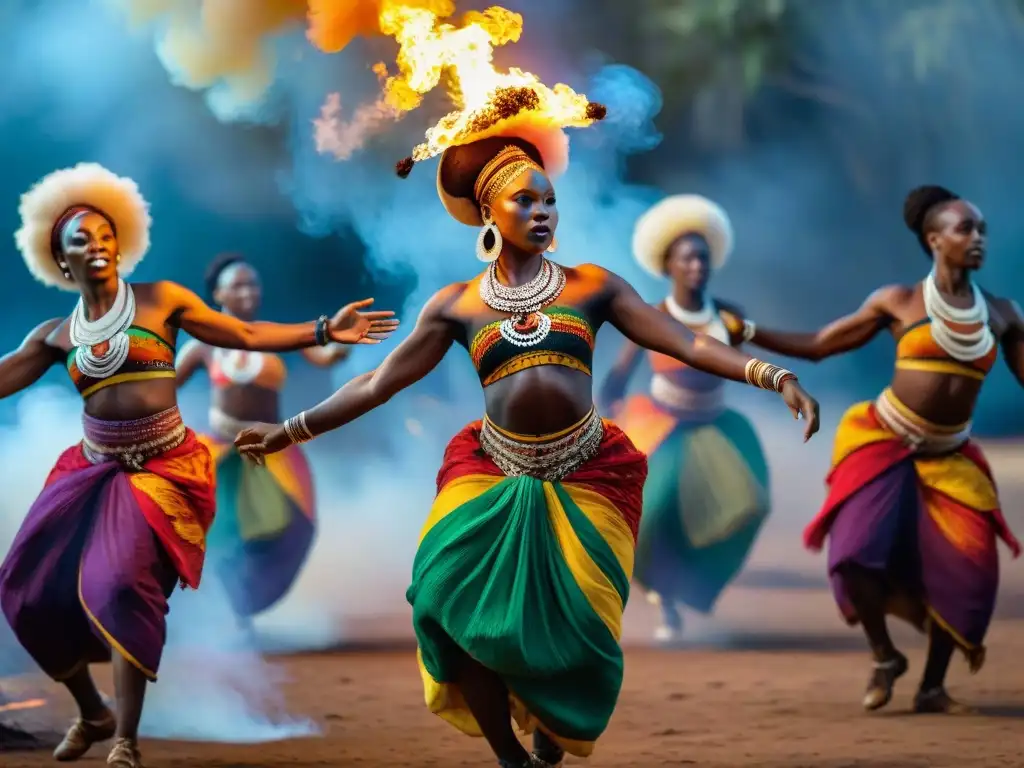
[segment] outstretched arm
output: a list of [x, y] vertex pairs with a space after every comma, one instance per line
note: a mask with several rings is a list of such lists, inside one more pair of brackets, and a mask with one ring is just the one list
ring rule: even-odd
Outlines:
[[359, 312], [372, 303], [372, 299], [348, 305], [333, 316], [323, 330], [327, 337], [318, 339], [318, 321], [294, 324], [283, 324], [268, 322], [247, 322], [212, 309], [198, 295], [176, 283], [165, 281], [155, 284], [158, 302], [169, 309], [170, 321], [199, 341], [218, 348], [274, 352], [292, 351], [315, 346], [325, 341], [348, 343], [377, 343], [388, 336], [397, 326], [397, 321], [392, 320], [393, 312]]
[[1002, 338], [1002, 347], [1006, 363], [1020, 384], [1024, 387], [1024, 313], [1016, 301], [1008, 301], [1006, 311], [1008, 327]]
[[20, 392], [36, 382], [55, 364], [60, 360], [61, 354], [59, 350], [48, 343], [48, 339], [62, 321], [61, 317], [47, 321], [38, 326], [29, 333], [18, 348], [0, 358], [0, 398], [5, 398]]
[[[755, 360], [748, 355], [703, 334], [696, 334], [667, 314], [646, 303], [628, 283], [612, 273], [607, 273], [609, 287], [611, 291], [609, 320], [630, 340], [640, 346], [672, 357], [694, 368], [728, 379], [756, 384], [761, 387], [777, 389], [795, 417], [804, 417], [807, 422], [804, 434], [806, 441], [819, 429], [818, 403], [799, 386], [794, 375], [783, 369]], [[748, 365], [751, 375], [748, 380]]]
[[205, 356], [202, 343], [190, 338], [180, 349], [176, 361], [176, 384], [179, 389], [185, 385], [201, 368], [205, 367]]
[[259, 425], [242, 431], [234, 442], [241, 452], [257, 460], [264, 454], [279, 451], [294, 441], [306, 440], [343, 426], [386, 402], [399, 392], [423, 378], [439, 364], [455, 339], [456, 324], [447, 316], [448, 307], [460, 290], [461, 286], [450, 286], [434, 296], [424, 308], [412, 333], [388, 355], [377, 369], [353, 378], [326, 400], [287, 422], [293, 426], [299, 421], [301, 434], [285, 429], [285, 425]]
[[629, 381], [637, 369], [642, 358], [643, 350], [634, 341], [626, 340], [615, 363], [605, 379], [599, 394], [599, 401], [602, 409], [612, 409], [625, 395]]
[[902, 286], [887, 286], [872, 293], [858, 310], [827, 325], [818, 331], [810, 333], [794, 333], [764, 329], [750, 324], [746, 325], [750, 332], [746, 340], [764, 349], [784, 355], [817, 362], [826, 358], [863, 347], [892, 323], [892, 306], [907, 289]]

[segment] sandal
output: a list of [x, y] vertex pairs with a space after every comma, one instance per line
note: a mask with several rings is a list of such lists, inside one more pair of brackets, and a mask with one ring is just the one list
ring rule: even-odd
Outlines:
[[79, 718], [74, 721], [58, 746], [54, 749], [53, 756], [57, 761], [66, 762], [78, 760], [86, 754], [93, 744], [107, 740], [115, 736], [116, 726], [116, 719], [113, 712], [108, 711], [102, 720], [92, 721]]
[[960, 715], [973, 714], [977, 711], [969, 706], [953, 699], [943, 687], [939, 687], [926, 690], [919, 690], [914, 699], [914, 712], [924, 714], [945, 714]]
[[891, 701], [896, 680], [908, 671], [908, 663], [906, 657], [897, 652], [895, 656], [887, 661], [875, 663], [873, 672], [862, 702], [866, 711], [875, 711], [885, 706]]

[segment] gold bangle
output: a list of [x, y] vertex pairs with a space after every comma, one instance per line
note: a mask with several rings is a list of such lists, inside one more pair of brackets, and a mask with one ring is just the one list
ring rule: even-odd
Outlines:
[[786, 369], [753, 358], [745, 365], [745, 378], [749, 385], [764, 389], [780, 392], [786, 380], [796, 379], [796, 375]]

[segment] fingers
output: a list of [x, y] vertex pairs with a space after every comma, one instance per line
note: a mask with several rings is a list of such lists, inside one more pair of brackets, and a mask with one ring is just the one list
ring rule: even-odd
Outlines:
[[371, 312], [367, 312], [361, 313], [362, 317], [371, 321], [375, 321], [394, 317], [395, 313], [394, 311], [373, 311]]
[[350, 303], [346, 307], [346, 309], [353, 309], [357, 310], [371, 305], [375, 302], [373, 298], [369, 298]]
[[364, 338], [368, 338], [378, 340], [385, 340], [389, 338], [391, 334], [390, 332], [372, 332], [367, 334]]
[[365, 336], [357, 341], [356, 344], [364, 345], [369, 344], [380, 344], [383, 339], [379, 338], [375, 338], [371, 336]]

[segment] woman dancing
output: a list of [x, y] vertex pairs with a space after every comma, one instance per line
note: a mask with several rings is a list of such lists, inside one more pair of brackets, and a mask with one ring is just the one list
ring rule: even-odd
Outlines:
[[[607, 321], [636, 343], [724, 377], [779, 391], [792, 411], [807, 417], [807, 437], [818, 428], [817, 405], [787, 371], [752, 359], [708, 337], [696, 337], [668, 315], [648, 306], [623, 279], [597, 266], [562, 267], [544, 256], [553, 246], [558, 217], [551, 177], [567, 156], [567, 137], [559, 131], [552, 141], [528, 140], [518, 135], [491, 136], [446, 149], [440, 161], [436, 185], [445, 208], [457, 221], [480, 228], [477, 253], [490, 267], [474, 279], [444, 287], [427, 302], [412, 333], [375, 371], [356, 377], [323, 403], [279, 425], [262, 425], [243, 431], [235, 442], [246, 456], [261, 458], [353, 421], [430, 373], [455, 342], [467, 348], [483, 388], [486, 410], [483, 420], [470, 424], [449, 443], [437, 481], [438, 492], [420, 539], [407, 598], [411, 606], [429, 709], [465, 733], [485, 737], [502, 766], [557, 765], [565, 752], [586, 757], [609, 722], [621, 685], [624, 659], [618, 643], [632, 569], [647, 461], [618, 428], [598, 415], [592, 401], [591, 363], [596, 332]], [[510, 723], [513, 717], [525, 732], [535, 732], [533, 756], [522, 747]]]
[[[66, 685], [81, 713], [53, 754], [60, 762], [80, 759], [94, 743], [117, 736], [106, 763], [121, 768], [141, 766], [136, 736], [147, 680], [155, 680], [166, 633], [167, 600], [177, 583], [197, 589], [203, 564], [205, 535], [214, 516], [214, 472], [209, 453], [183, 424], [176, 404], [174, 344], [179, 329], [216, 347], [282, 351], [330, 343], [377, 343], [396, 327], [390, 312], [359, 313], [371, 300], [347, 306], [330, 319], [291, 325], [246, 322], [208, 308], [195, 294], [172, 282], [130, 283], [124, 281], [149, 249], [149, 209], [134, 183], [92, 163], [50, 173], [22, 197], [16, 242], [31, 273], [45, 285], [80, 293], [71, 316], [49, 320], [32, 331], [17, 350], [0, 359], [0, 398], [27, 389], [54, 365], [64, 365], [84, 402], [84, 440], [61, 454], [0, 567], [0, 605], [19, 641], [47, 674]], [[113, 657], [117, 716], [108, 709], [95, 687], [87, 665]]]
[[907, 659], [896, 649], [886, 628], [886, 613], [904, 618], [929, 635], [929, 652], [913, 708], [920, 712], [960, 713], [969, 709], [950, 697], [943, 686], [954, 647], [962, 649], [973, 673], [981, 669], [985, 656], [983, 641], [994, 609], [999, 575], [997, 536], [1018, 556], [1021, 548], [1004, 521], [992, 474], [978, 446], [969, 440], [974, 409], [983, 381], [998, 357], [997, 344], [1001, 342], [1006, 360], [1017, 379], [1024, 383], [1024, 319], [1016, 303], [983, 292], [971, 277], [984, 261], [987, 228], [981, 213], [973, 204], [940, 187], [926, 186], [911, 191], [904, 204], [904, 219], [933, 263], [930, 273], [919, 284], [886, 286], [872, 293], [858, 311], [814, 333], [781, 333], [747, 324], [747, 335], [755, 344], [779, 353], [816, 361], [862, 347], [885, 329], [897, 338], [894, 379], [875, 401], [856, 404], [842, 418], [835, 440], [828, 496], [821, 511], [805, 532], [805, 544], [816, 550], [829, 540], [828, 565], [836, 600], [847, 622], [862, 625], [876, 660], [862, 705], [872, 711], [890, 702], [895, 681], [908, 670]]
[[[270, 458], [265, 469], [254, 467], [231, 448], [231, 442], [240, 430], [252, 423], [279, 420], [279, 399], [288, 373], [279, 355], [239, 350], [225, 350], [192, 340], [183, 345], [176, 363], [179, 389], [201, 368], [207, 369], [214, 392], [209, 418], [212, 435], [199, 437], [213, 455], [217, 477], [217, 516], [207, 536], [207, 552], [238, 616], [245, 620], [271, 607], [289, 591], [311, 548], [315, 532], [315, 497], [309, 465], [301, 448], [295, 446]], [[206, 274], [207, 291], [222, 312], [245, 322], [254, 322], [260, 308], [261, 284], [257, 271], [237, 254], [224, 254], [213, 261]], [[349, 346], [333, 345], [301, 349], [305, 360], [322, 367], [332, 366], [348, 357]]]
[[[649, 469], [633, 579], [646, 589], [649, 601], [660, 606], [664, 620], [654, 636], [663, 643], [678, 640], [682, 631], [681, 605], [709, 614], [722, 591], [741, 569], [769, 511], [768, 470], [759, 439], [747, 419], [724, 405], [724, 380], [659, 353], [649, 353], [653, 374], [649, 395], [635, 395], [622, 404], [629, 380], [642, 360], [642, 348], [628, 341], [601, 392], [602, 403], [639, 450], [648, 455]], [[737, 346], [744, 341], [742, 315], [735, 307], [706, 295], [711, 272], [721, 267], [731, 253], [733, 237], [730, 221], [720, 206], [698, 195], [678, 195], [661, 200], [637, 221], [633, 242], [634, 255], [644, 268], [656, 276], [671, 278], [672, 290], [656, 307], [695, 332], [705, 333], [727, 345]]]

